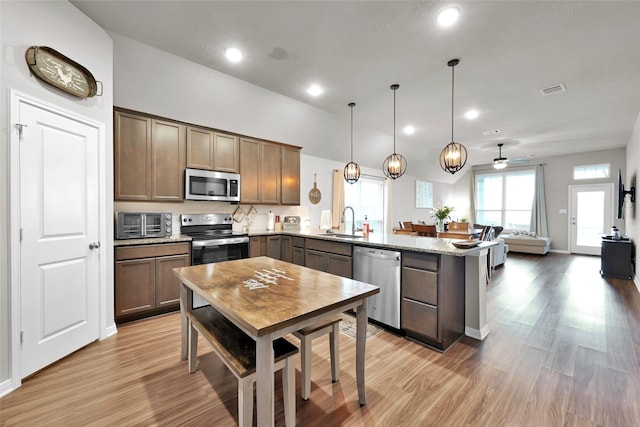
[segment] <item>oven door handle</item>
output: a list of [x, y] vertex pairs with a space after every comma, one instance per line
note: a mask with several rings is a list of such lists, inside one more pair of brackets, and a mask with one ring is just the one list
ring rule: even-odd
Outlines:
[[214, 239], [199, 241], [192, 241], [192, 246], [193, 248], [213, 246], [226, 246], [236, 244], [248, 243], [249, 239], [247, 236], [232, 238]]

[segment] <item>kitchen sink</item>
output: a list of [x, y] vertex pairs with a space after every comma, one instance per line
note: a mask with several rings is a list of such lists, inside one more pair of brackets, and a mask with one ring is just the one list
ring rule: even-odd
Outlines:
[[346, 233], [336, 233], [327, 231], [327, 236], [342, 238], [362, 238], [365, 236], [363, 235], [358, 233], [354, 234]]

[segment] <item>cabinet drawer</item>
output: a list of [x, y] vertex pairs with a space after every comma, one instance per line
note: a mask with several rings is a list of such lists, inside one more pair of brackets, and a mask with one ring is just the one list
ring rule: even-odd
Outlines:
[[413, 332], [435, 340], [438, 340], [438, 312], [436, 307], [430, 305], [408, 300], [403, 298], [402, 303], [402, 321], [401, 327], [407, 331], [408, 335], [412, 335], [408, 332]]
[[434, 305], [438, 305], [437, 273], [408, 267], [404, 267], [402, 271], [402, 287], [403, 297]]
[[438, 263], [439, 255], [429, 254], [420, 254], [409, 252], [404, 252], [402, 258], [403, 266], [416, 268], [426, 270], [434, 271], [438, 271]]
[[293, 237], [293, 246], [296, 247], [304, 248], [305, 246], [304, 238], [300, 237]]
[[305, 245], [307, 249], [312, 249], [325, 252], [348, 256], [352, 256], [352, 248], [351, 244], [347, 244], [314, 239], [306, 239]]
[[190, 253], [190, 242], [186, 242], [182, 243], [170, 243], [164, 244], [142, 245], [123, 247], [115, 247], [115, 261], [142, 258], [148, 258], [162, 256], [188, 254]]

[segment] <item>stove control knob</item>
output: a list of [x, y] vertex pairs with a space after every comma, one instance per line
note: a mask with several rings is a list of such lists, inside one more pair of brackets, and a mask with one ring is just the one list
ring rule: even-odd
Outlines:
[[167, 220], [171, 219], [171, 215], [170, 214], [166, 214], [166, 218]]
[[172, 228], [168, 227], [166, 229], [167, 234], [171, 234], [171, 229]]

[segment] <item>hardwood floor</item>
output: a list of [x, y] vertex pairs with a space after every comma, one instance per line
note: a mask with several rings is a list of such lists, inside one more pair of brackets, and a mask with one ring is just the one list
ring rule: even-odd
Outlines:
[[[640, 296], [632, 281], [600, 278], [598, 257], [549, 254], [542, 256], [510, 253], [504, 268], [496, 269], [487, 294], [490, 334], [484, 342], [465, 337], [444, 354], [384, 331], [367, 340], [366, 380], [368, 405], [359, 407], [355, 378], [355, 340], [341, 333], [340, 381], [332, 384], [327, 336], [314, 341], [311, 398], [304, 402], [300, 397], [300, 362], [297, 366], [297, 424], [307, 426], [625, 426], [640, 426]], [[199, 370], [190, 376], [186, 361], [179, 361], [179, 316], [174, 314], [120, 326], [117, 336], [92, 344], [27, 379], [19, 389], [0, 400], [0, 426], [176, 426], [231, 426], [237, 423], [236, 380], [202, 342], [199, 348]], [[280, 377], [276, 376], [276, 425], [284, 425]]]

